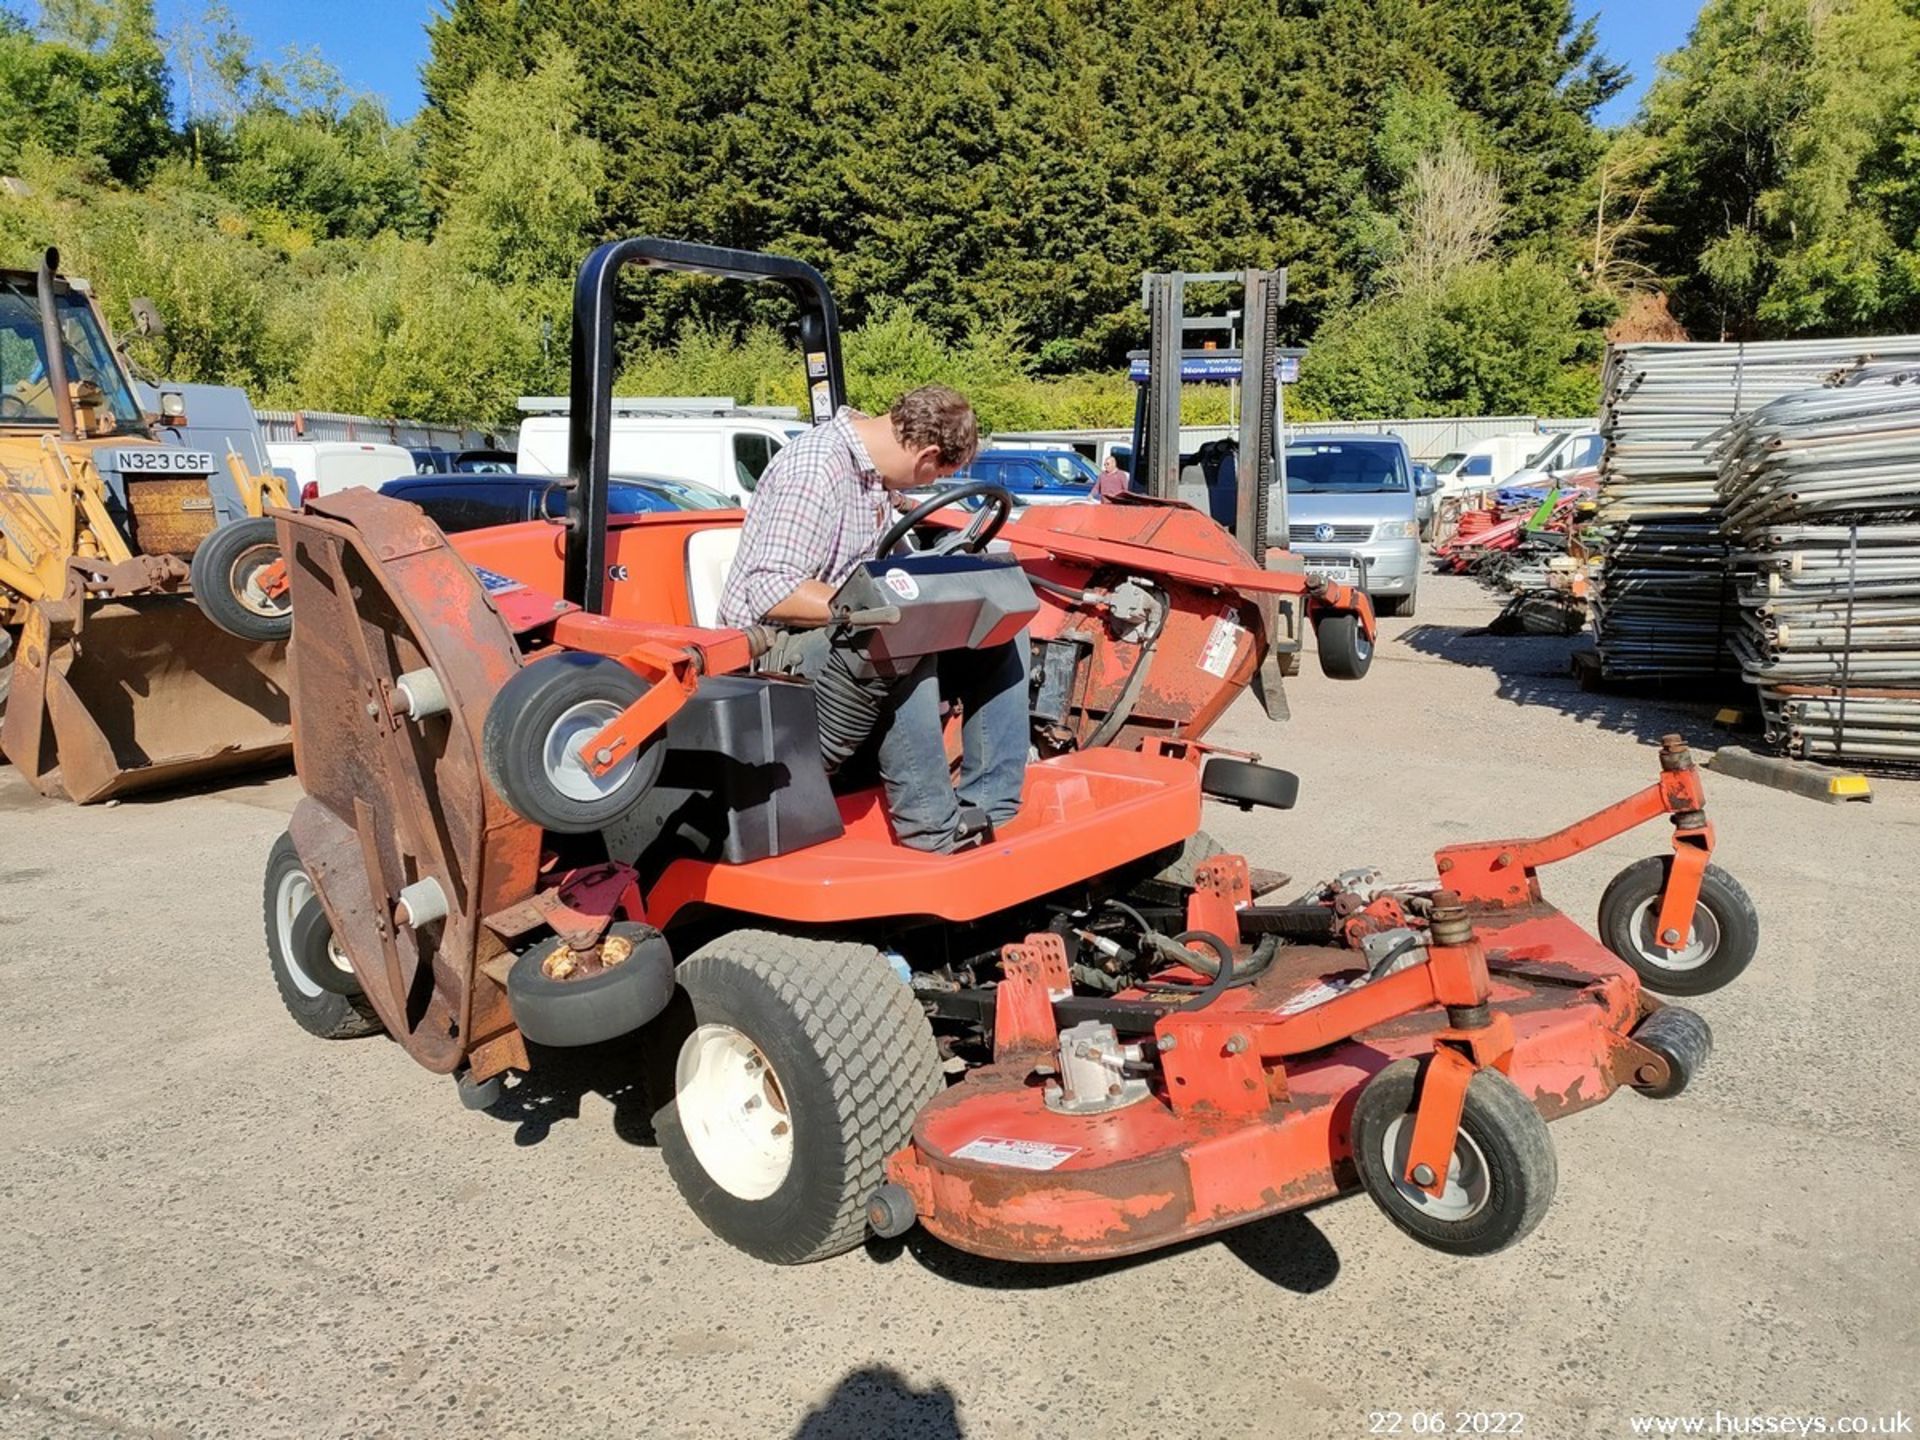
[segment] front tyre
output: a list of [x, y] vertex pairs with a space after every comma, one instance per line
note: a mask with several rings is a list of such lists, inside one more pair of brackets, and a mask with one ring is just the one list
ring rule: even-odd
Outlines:
[[1355, 1105], [1351, 1132], [1353, 1156], [1363, 1187], [1396, 1226], [1425, 1245], [1455, 1255], [1488, 1255], [1515, 1243], [1533, 1230], [1544, 1216], [1557, 1186], [1557, 1162], [1545, 1121], [1524, 1094], [1501, 1072], [1482, 1068], [1469, 1080], [1455, 1148], [1442, 1193], [1435, 1197], [1404, 1179], [1413, 1135], [1421, 1062], [1409, 1058], [1385, 1067], [1365, 1085]]
[[1668, 951], [1657, 942], [1658, 915], [1673, 857], [1669, 855], [1644, 858], [1620, 872], [1603, 893], [1598, 914], [1599, 936], [1611, 951], [1630, 966], [1648, 988], [1663, 994], [1695, 997], [1726, 986], [1746, 968], [1756, 954], [1760, 923], [1751, 899], [1732, 876], [1711, 863], [1705, 868], [1691, 926], [1682, 947]]
[[678, 970], [679, 992], [665, 1014], [644, 1032], [654, 1129], [670, 1174], [695, 1215], [722, 1239], [759, 1259], [789, 1265], [823, 1259], [861, 1244], [868, 1225], [865, 1205], [885, 1179], [886, 1159], [907, 1143], [917, 1114], [940, 1087], [940, 1063], [931, 1030], [912, 993], [879, 953], [865, 946], [742, 930], [716, 940], [685, 961]]
[[271, 518], [256, 517], [225, 524], [199, 543], [190, 561], [190, 580], [196, 602], [212, 622], [226, 632], [251, 642], [285, 641], [292, 629], [291, 601], [283, 573], [276, 574], [280, 553], [275, 523]]

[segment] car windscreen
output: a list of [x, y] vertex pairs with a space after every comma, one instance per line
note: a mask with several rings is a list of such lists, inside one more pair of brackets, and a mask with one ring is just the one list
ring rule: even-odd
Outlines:
[[1560, 435], [1550, 439], [1546, 445], [1532, 455], [1527, 462], [1527, 468], [1543, 469], [1551, 468], [1556, 455], [1568, 445], [1570, 436]]
[[666, 503], [655, 508], [677, 508], [687, 510], [705, 510], [738, 508], [738, 502], [728, 495], [698, 482], [672, 477], [628, 475], [611, 477], [616, 484], [647, 489]]
[[1465, 452], [1451, 452], [1442, 457], [1433, 467], [1437, 475], [1443, 476], [1451, 474], [1459, 467], [1466, 457]]
[[1048, 452], [1043, 461], [1050, 474], [1047, 484], [1075, 490], [1087, 488], [1098, 482], [1099, 472], [1087, 458], [1074, 451]]
[[1406, 472], [1400, 463], [1396, 445], [1362, 442], [1308, 442], [1287, 446], [1284, 456], [1289, 493], [1403, 493], [1410, 488]]
[[[640, 484], [615, 481], [609, 484], [607, 502], [609, 515], [629, 515], [663, 513], [677, 508], [669, 497]], [[550, 506], [548, 513], [554, 513]]]

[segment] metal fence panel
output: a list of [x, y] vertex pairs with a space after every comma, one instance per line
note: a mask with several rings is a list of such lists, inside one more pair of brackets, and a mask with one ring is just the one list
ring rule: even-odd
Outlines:
[[[1549, 418], [1527, 415], [1402, 418], [1288, 423], [1287, 435], [1344, 434], [1395, 435], [1403, 439], [1416, 459], [1431, 460], [1466, 448], [1478, 440], [1512, 433], [1534, 433], [1542, 436], [1595, 427], [1593, 417]], [[996, 444], [1046, 443], [1098, 447], [1131, 443], [1131, 429], [1104, 429], [998, 432], [992, 437]], [[1208, 441], [1237, 438], [1237, 429], [1227, 426], [1182, 426], [1181, 449], [1190, 452]]]
[[434, 447], [454, 451], [491, 448], [513, 449], [518, 431], [485, 431], [473, 428], [410, 420], [384, 419], [335, 412], [255, 410], [262, 436], [268, 441], [323, 440], [386, 442], [406, 447]]

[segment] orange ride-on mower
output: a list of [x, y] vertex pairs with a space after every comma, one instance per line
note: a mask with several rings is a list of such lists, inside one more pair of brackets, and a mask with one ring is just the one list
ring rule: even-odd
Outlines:
[[[970, 849], [931, 855], [896, 843], [879, 789], [822, 763], [822, 743], [855, 750], [863, 718], [830, 677], [809, 684], [753, 671], [769, 635], [719, 627], [712, 613], [742, 517], [720, 512], [606, 518], [613, 295], [623, 265], [708, 272], [783, 286], [797, 298], [816, 421], [843, 398], [834, 303], [815, 270], [778, 257], [635, 239], [596, 250], [576, 285], [568, 517], [447, 538], [412, 505], [352, 490], [281, 518], [295, 617], [290, 657], [301, 802], [270, 859], [265, 893], [273, 971], [294, 1018], [322, 1036], [384, 1030], [475, 1105], [493, 1105], [545, 1048], [629, 1038], [667, 1167], [695, 1213], [725, 1240], [773, 1262], [813, 1261], [918, 1223], [953, 1245], [990, 1256], [1046, 1262], [1138, 1252], [1362, 1187], [1415, 1238], [1460, 1254], [1497, 1250], [1538, 1223], [1556, 1184], [1546, 1121], [1603, 1101], [1622, 1083], [1658, 1097], [1680, 1093], [1710, 1048], [1705, 1023], [1645, 991], [1697, 993], [1728, 981], [1753, 955], [1758, 923], [1740, 887], [1713, 866], [1699, 773], [1678, 741], [1663, 746], [1655, 784], [1555, 836], [1442, 849], [1435, 881], [1398, 885], [1354, 869], [1285, 904], [1268, 895], [1279, 883], [1198, 834], [1203, 795], [1286, 809], [1296, 786], [1287, 773], [1207, 749], [1202, 736], [1300, 616], [1370, 634], [1364, 596], [1314, 588], [1277, 553], [1261, 566], [1209, 519], [1177, 503], [1058, 507], [1009, 522], [1005, 492], [926, 549], [867, 562], [837, 595], [835, 637], [854, 676], [1029, 632], [1034, 752], [1019, 816]], [[1661, 815], [1673, 820], [1672, 854], [1625, 870], [1602, 903], [1603, 945], [1541, 900], [1537, 869]]]

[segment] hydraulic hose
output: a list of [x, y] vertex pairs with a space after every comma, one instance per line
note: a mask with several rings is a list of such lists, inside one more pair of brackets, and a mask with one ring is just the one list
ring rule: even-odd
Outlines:
[[[1232, 949], [1223, 939], [1209, 931], [1188, 930], [1174, 936], [1174, 944], [1186, 948], [1189, 941], [1199, 941], [1211, 947], [1220, 958], [1211, 981], [1191, 1000], [1181, 1008], [1185, 1011], [1196, 1011], [1208, 1007], [1233, 987], [1235, 982]], [[1196, 955], [1189, 947], [1188, 955]]]
[[1078, 589], [1029, 573], [1027, 577], [1031, 585], [1037, 589], [1043, 590], [1079, 604], [1093, 604], [1096, 598], [1092, 591]]
[[1228, 990], [1250, 983], [1270, 967], [1280, 945], [1280, 937], [1272, 935], [1261, 936], [1244, 966], [1224, 965], [1190, 946], [1187, 942], [1196, 940], [1214, 949], [1216, 955], [1231, 956], [1231, 950], [1217, 935], [1203, 931], [1186, 931], [1171, 939], [1156, 931], [1147, 934], [1148, 943], [1164, 957], [1210, 976], [1209, 984], [1204, 987], [1153, 981], [1140, 982], [1139, 988], [1162, 994], [1195, 994], [1195, 1000], [1180, 1008], [1196, 1010], [1211, 1004]]
[[1154, 651], [1168, 621], [1170, 606], [1163, 603], [1155, 629], [1141, 643], [1132, 668], [1114, 704], [1095, 730], [1078, 748], [1085, 750], [1097, 748], [1111, 740], [1130, 716], [1149, 669]]

